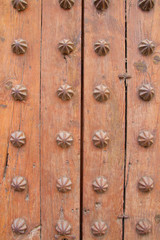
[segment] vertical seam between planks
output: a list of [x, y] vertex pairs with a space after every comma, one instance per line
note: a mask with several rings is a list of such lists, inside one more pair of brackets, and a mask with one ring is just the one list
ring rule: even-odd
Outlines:
[[83, 153], [84, 135], [84, 0], [80, 0], [82, 1], [81, 4], [81, 114], [80, 139], [81, 137], [80, 144], [80, 155], [81, 153], [80, 160], [80, 240], [84, 239], [83, 238]]
[[[126, 78], [124, 82], [125, 86], [125, 149], [124, 166], [124, 175], [123, 198], [123, 216], [125, 216], [126, 204], [126, 173], [127, 155], [127, 119], [127, 112], [128, 104], [127, 106], [128, 100], [128, 91], [127, 80]], [[127, 0], [125, 0], [125, 70], [126, 74], [128, 72], [127, 57]], [[126, 239], [125, 238], [125, 217], [123, 217], [122, 222], [122, 240]]]
[[42, 231], [41, 227], [42, 229], [41, 213], [41, 169], [42, 171], [41, 166], [41, 74], [42, 58], [42, 28], [43, 22], [42, 24], [43, 20], [43, 0], [41, 0], [41, 29], [40, 44], [40, 87], [39, 102], [39, 154], [40, 170], [40, 240], [42, 239]]

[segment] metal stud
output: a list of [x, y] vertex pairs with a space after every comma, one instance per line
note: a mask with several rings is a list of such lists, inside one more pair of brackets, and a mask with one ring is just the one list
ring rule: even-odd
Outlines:
[[142, 41], [141, 42], [138, 47], [141, 54], [145, 56], [149, 56], [150, 55], [154, 52], [155, 46], [153, 42], [147, 39], [146, 39]]
[[26, 232], [27, 228], [27, 226], [25, 220], [22, 218], [18, 218], [14, 220], [12, 226], [12, 231], [17, 234], [24, 234]]
[[100, 56], [105, 56], [109, 51], [110, 50], [109, 43], [108, 43], [104, 40], [98, 40], [94, 45], [94, 49], [96, 53]]
[[72, 183], [70, 179], [66, 177], [62, 177], [61, 179], [60, 177], [57, 181], [57, 184], [56, 185], [59, 192], [61, 192], [65, 193], [71, 190]]
[[64, 101], [70, 100], [73, 96], [74, 94], [73, 90], [71, 86], [67, 84], [63, 84], [65, 85], [61, 85], [57, 91], [57, 93], [58, 97], [62, 99]]
[[94, 181], [92, 185], [93, 185], [94, 192], [95, 191], [98, 193], [103, 193], [107, 191], [108, 187], [108, 182], [106, 178], [102, 176], [98, 177], [94, 180]]
[[154, 137], [151, 132], [147, 131], [141, 131], [139, 134], [138, 138], [138, 142], [140, 146], [147, 148], [151, 146], [152, 145], [154, 141]]
[[13, 178], [11, 185], [14, 189], [16, 191], [20, 192], [24, 190], [25, 190], [27, 182], [25, 178], [20, 176], [17, 176]]
[[146, 83], [142, 85], [139, 89], [139, 95], [141, 99], [145, 101], [149, 101], [153, 98], [154, 94], [155, 94], [154, 89], [151, 85], [150, 83]]
[[25, 134], [21, 131], [16, 131], [12, 133], [10, 139], [10, 141], [14, 147], [20, 148], [21, 147], [26, 143], [26, 139]]
[[150, 233], [152, 229], [152, 225], [150, 221], [147, 219], [143, 219], [139, 221], [136, 225], [136, 227], [137, 233], [141, 235], [145, 235]]
[[12, 46], [12, 49], [13, 53], [18, 54], [16, 55], [24, 54], [25, 54], [25, 53], [27, 49], [27, 44], [25, 40], [21, 39], [16, 39], [18, 40], [14, 40], [14, 41], [11, 46]]
[[59, 147], [60, 146], [62, 148], [67, 148], [71, 146], [73, 142], [73, 137], [70, 133], [65, 131], [61, 131], [57, 136], [56, 141]]
[[56, 226], [56, 230], [58, 233], [58, 234], [62, 236], [69, 235], [71, 232], [72, 227], [71, 226], [68, 221], [64, 220], [59, 220]]
[[14, 100], [15, 100], [18, 101], [16, 100], [22, 101], [26, 99], [27, 95], [27, 88], [23, 85], [16, 85], [16, 86], [12, 88], [11, 95], [13, 96]]
[[107, 225], [102, 221], [98, 221], [94, 223], [91, 228], [93, 235], [97, 236], [98, 237], [104, 236], [106, 233], [107, 229]]
[[12, 4], [15, 9], [17, 9], [17, 11], [24, 11], [27, 7], [28, 4], [26, 0], [12, 0]]
[[72, 235], [63, 236], [59, 235], [55, 235], [55, 240], [72, 240], [76, 239], [76, 237]]
[[104, 10], [108, 8], [109, 6], [110, 0], [94, 0], [94, 4], [97, 10], [103, 11]]
[[60, 240], [74, 240], [75, 238], [75, 236], [71, 235], [70, 234], [72, 229], [71, 226], [68, 221], [64, 220], [59, 220], [56, 226], [56, 230], [58, 233], [58, 235], [55, 235], [55, 239]]
[[138, 0], [138, 4], [141, 9], [141, 10], [146, 11], [150, 11], [154, 6], [154, 0]]
[[107, 146], [108, 145], [109, 139], [107, 132], [106, 132], [102, 130], [98, 130], [100, 131], [96, 131], [92, 139], [94, 146], [98, 148], [103, 148]]
[[67, 39], [65, 39], [59, 42], [58, 48], [63, 55], [69, 55], [74, 49], [74, 45], [72, 41]]
[[93, 92], [93, 95], [96, 100], [100, 102], [103, 102], [108, 100], [110, 96], [110, 92], [107, 86], [106, 86], [102, 84], [97, 86], [96, 86]]
[[61, 7], [62, 8], [66, 10], [67, 10], [72, 8], [74, 4], [74, 0], [59, 0], [59, 3]]
[[148, 192], [152, 190], [154, 186], [154, 183], [152, 178], [147, 176], [143, 176], [138, 182], [138, 187], [140, 191], [144, 192]]

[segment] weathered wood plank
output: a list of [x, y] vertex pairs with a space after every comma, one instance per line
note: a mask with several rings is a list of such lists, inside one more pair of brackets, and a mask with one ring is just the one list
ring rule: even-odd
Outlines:
[[[159, 61], [154, 61], [154, 57], [158, 55], [157, 59], [159, 58], [160, 32], [158, 31], [160, 18], [159, 4], [157, 0], [154, 9], [148, 12], [143, 12], [137, 5], [137, 1], [128, 1], [128, 8], [127, 10], [128, 16], [128, 72], [132, 75], [132, 79], [128, 83], [128, 118], [127, 151], [127, 174], [128, 182], [126, 190], [126, 212], [130, 218], [126, 220], [125, 229], [125, 239], [133, 240], [143, 238], [136, 233], [136, 223], [141, 219], [149, 219], [152, 224], [152, 233], [143, 237], [147, 240], [159, 239], [160, 234], [159, 221], [159, 211], [160, 207], [159, 196], [160, 169], [159, 154], [159, 150], [160, 146], [159, 137], [160, 121], [159, 117], [160, 97], [159, 75], [160, 75]], [[155, 143], [150, 147], [145, 149], [138, 144], [137, 139], [138, 135], [141, 130], [148, 130], [155, 136]], [[155, 96], [151, 101], [147, 102], [140, 99], [138, 95], [138, 88], [145, 83], [150, 83], [155, 90]], [[155, 53], [150, 56], [142, 56], [138, 50], [138, 44], [145, 39], [152, 40], [156, 45]], [[140, 192], [137, 186], [139, 179], [144, 176], [150, 176], [154, 181], [154, 188], [151, 192], [147, 193]]]
[[[81, 105], [80, 100], [81, 96], [80, 92], [81, 86], [81, 1], [75, 1], [75, 4], [71, 10], [65, 10], [59, 7], [58, 1], [54, 1], [48, 0], [43, 5], [43, 11], [42, 46], [42, 86], [41, 84], [42, 100], [41, 114], [42, 120], [41, 143], [42, 152], [41, 150], [41, 175], [42, 177], [41, 182], [42, 196], [41, 194], [42, 218], [42, 239], [54, 239], [55, 234], [57, 234], [55, 227], [59, 219], [66, 220], [72, 225], [72, 235], [76, 236], [76, 239], [79, 239], [79, 228], [80, 224], [79, 220], [80, 204], [80, 120]], [[66, 149], [63, 149], [57, 145], [56, 140], [57, 134], [61, 131], [66, 131], [72, 134], [74, 139], [72, 146]], [[64, 57], [58, 49], [58, 42], [64, 39], [69, 39], [76, 45], [72, 55]], [[61, 100], [57, 95], [57, 90], [61, 85], [66, 83], [72, 86], [74, 90], [74, 96], [68, 101]], [[66, 193], [59, 192], [56, 187], [56, 180], [62, 177], [67, 177], [71, 179], [72, 183], [72, 190]]]
[[[1, 121], [0, 134], [1, 138], [0, 145], [1, 152], [0, 157], [0, 200], [1, 212], [0, 231], [1, 239], [22, 239], [22, 237], [13, 236], [11, 228], [12, 221], [16, 218], [21, 217], [25, 219], [28, 225], [28, 229], [23, 239], [29, 240], [34, 231], [34, 236], [32, 239], [40, 240], [40, 234], [37, 228], [40, 224], [40, 181], [39, 150], [39, 104], [40, 82], [40, 48], [41, 26], [41, 1], [29, 1], [28, 8], [23, 12], [18, 13], [13, 7], [10, 1], [2, 0], [0, 10], [1, 19], [0, 40], [0, 53], [1, 57], [0, 74], [0, 123]], [[28, 99], [24, 102], [14, 101], [11, 95], [11, 91], [10, 87], [20, 83], [24, 84], [28, 90]], [[19, 149], [12, 146], [9, 141], [10, 135], [13, 132], [19, 129], [25, 133], [26, 137], [26, 145]], [[14, 39], [18, 39], [21, 38], [26, 40], [28, 44], [28, 49], [25, 55], [21, 56], [14, 55], [11, 50], [11, 45]], [[17, 175], [24, 176], [28, 182], [27, 190], [23, 192], [15, 192], [11, 187], [11, 179]]]
[[[83, 240], [95, 239], [91, 232], [91, 226], [96, 221], [103, 220], [108, 226], [107, 235], [107, 239], [122, 239], [122, 220], [117, 218], [119, 215], [123, 215], [123, 173], [125, 137], [124, 135], [125, 131], [125, 95], [124, 80], [119, 80], [118, 75], [125, 73], [125, 12], [124, 1], [111, 1], [108, 9], [102, 13], [98, 13], [92, 1], [85, 1], [84, 14], [84, 20], [85, 24], [84, 33], [85, 38], [84, 55], [84, 175], [83, 186], [84, 190], [83, 197], [84, 202], [83, 215]], [[107, 148], [99, 149], [93, 146], [92, 139], [94, 132], [98, 130], [102, 130], [107, 131], [110, 140]], [[98, 84], [103, 84], [108, 86], [110, 93], [110, 98], [106, 102], [100, 103], [95, 100], [93, 96], [93, 90]], [[107, 192], [102, 194], [98, 194], [92, 190], [92, 183], [98, 176], [103, 176], [107, 178], [109, 186]], [[110, 43], [110, 52], [105, 56], [98, 56], [94, 51], [94, 43], [100, 39], [104, 39]]]

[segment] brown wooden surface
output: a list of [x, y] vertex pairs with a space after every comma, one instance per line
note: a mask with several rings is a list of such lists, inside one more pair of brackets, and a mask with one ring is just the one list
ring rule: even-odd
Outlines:
[[[13, 235], [11, 228], [12, 221], [17, 217], [21, 217], [26, 220], [28, 227], [28, 232], [22, 237], [26, 240], [36, 240], [40, 239], [40, 233], [39, 229], [40, 223], [40, 193], [39, 195], [40, 183], [39, 146], [39, 104], [40, 82], [40, 36], [41, 30], [40, 23], [41, 1], [29, 1], [29, 6], [27, 10], [19, 14], [12, 6], [11, 1], [2, 0], [0, 4], [1, 25], [0, 32], [0, 54], [1, 58], [0, 73], [0, 120], [1, 124], [0, 131], [0, 200], [1, 215], [0, 224], [0, 238], [4, 240], [22, 239], [21, 236], [17, 237]], [[22, 83], [28, 88], [28, 99], [24, 102], [16, 102], [12, 99], [10, 86]], [[19, 149], [15, 148], [10, 144], [9, 139], [11, 132], [21, 129], [26, 135], [26, 145]], [[28, 44], [28, 49], [25, 55], [21, 56], [18, 56], [12, 53], [11, 46], [13, 39], [22, 38], [26, 40]], [[17, 175], [24, 176], [28, 182], [28, 189], [21, 193], [15, 192], [11, 187], [11, 179]], [[7, 166], [6, 165], [6, 159], [8, 159]]]
[[[1, 58], [0, 73], [0, 197], [1, 218], [0, 223], [0, 239], [6, 240], [53, 240], [56, 233], [55, 227], [59, 219], [69, 221], [72, 226], [72, 235], [79, 239], [87, 240], [98, 239], [91, 234], [91, 226], [96, 220], [103, 220], [108, 226], [107, 234], [104, 239], [123, 240], [123, 221], [119, 217], [123, 215], [123, 200], [125, 201], [125, 213], [130, 218], [124, 220], [124, 240], [137, 240], [135, 239], [158, 240], [160, 233], [160, 199], [159, 186], [160, 178], [159, 147], [159, 127], [160, 89], [159, 85], [160, 61], [154, 59], [160, 59], [159, 4], [157, 0], [153, 10], [149, 12], [142, 12], [137, 5], [137, 1], [127, 1], [127, 69], [132, 78], [127, 81], [127, 105], [125, 105], [125, 85], [123, 80], [119, 80], [118, 75], [125, 73], [125, 1], [111, 1], [108, 9], [102, 13], [97, 12], [92, 1], [84, 1], [84, 60], [81, 55], [81, 46], [82, 0], [77, 0], [71, 10], [66, 11], [60, 8], [58, 1], [43, 1], [41, 12], [41, 1], [33, 0], [28, 2], [28, 9], [19, 13], [14, 9], [10, 1], [1, 0], [0, 7], [1, 24], [0, 31], [0, 54]], [[140, 130], [149, 130], [155, 135], [155, 143], [147, 150], [138, 145], [137, 138]], [[98, 130], [107, 131], [110, 139], [108, 147], [100, 149], [94, 147], [92, 141], [93, 133]], [[73, 146], [67, 149], [62, 149], [56, 145], [56, 135], [63, 130], [72, 133], [74, 140]], [[138, 96], [138, 89], [144, 82], [150, 82], [155, 90], [155, 97], [149, 102], [142, 101]], [[142, 57], [137, 49], [140, 41], [147, 38], [155, 42], [156, 46], [155, 53], [148, 57]], [[11, 95], [11, 87], [21, 83], [28, 88], [28, 99], [24, 102], [15, 102]], [[93, 96], [93, 89], [100, 84], [106, 84], [110, 91], [110, 99], [104, 103], [97, 102]], [[12, 53], [11, 46], [13, 39], [24, 38], [29, 46], [26, 55], [18, 56]], [[10, 134], [18, 130], [24, 131], [26, 138], [26, 145], [19, 149], [14, 148], [9, 142]], [[65, 102], [57, 97], [57, 89], [65, 82], [74, 88], [74, 97], [69, 101]], [[146, 218], [152, 222], [152, 233], [143, 237], [136, 234], [136, 224], [138, 220]], [[74, 52], [68, 57], [63, 57], [57, 48], [59, 41], [64, 39], [70, 39], [76, 46]], [[151, 176], [154, 181], [154, 189], [149, 193], [141, 193], [137, 187], [138, 180], [143, 176]], [[28, 229], [25, 235], [13, 235], [11, 225], [14, 219], [20, 217], [26, 220]], [[98, 194], [93, 191], [92, 182], [99, 176], [107, 177], [109, 186], [107, 192], [103, 194]], [[110, 52], [104, 57], [97, 56], [94, 50], [94, 43], [101, 39], [106, 39], [110, 44]], [[11, 187], [12, 178], [18, 175], [24, 176], [28, 182], [28, 188], [23, 192], [15, 192]], [[59, 193], [56, 187], [56, 180], [64, 176], [69, 177], [73, 183], [71, 192], [66, 193]], [[126, 197], [123, 199], [125, 146], [125, 140], [127, 141], [126, 177], [125, 182]], [[84, 64], [83, 95], [81, 91], [81, 75], [82, 59]], [[83, 166], [83, 181], [80, 183], [80, 166]], [[80, 189], [83, 185], [83, 206], [80, 200]], [[125, 139], [125, 116], [127, 119], [127, 138]], [[83, 120], [81, 116], [81, 96], [83, 100]], [[83, 216], [83, 222], [80, 222], [80, 210]], [[80, 239], [80, 229], [82, 225], [82, 236]], [[81, 130], [83, 134], [83, 142], [81, 142]], [[125, 115], [125, 107], [127, 107], [127, 115]], [[81, 119], [83, 123], [83, 128], [81, 129]], [[81, 143], [83, 152], [81, 156]], [[80, 161], [83, 157], [83, 165]]]
[[[45, 240], [54, 239], [54, 235], [56, 234], [55, 227], [59, 219], [64, 219], [70, 222], [72, 226], [72, 235], [76, 236], [76, 239], [79, 239], [79, 228], [80, 224], [79, 220], [80, 206], [80, 120], [81, 102], [80, 104], [81, 95], [80, 91], [81, 85], [81, 1], [75, 1], [75, 6], [70, 10], [66, 11], [59, 7], [58, 1], [49, 0], [43, 4], [42, 47], [42, 78], [41, 91], [42, 95], [41, 118], [42, 129], [41, 134], [41, 145], [42, 149], [41, 156], [41, 203], [42, 229], [42, 239]], [[74, 141], [73, 146], [67, 149], [61, 149], [56, 142], [56, 136], [61, 131], [67, 131], [73, 134]], [[74, 89], [75, 95], [70, 101], [65, 102], [57, 97], [57, 89], [64, 83], [71, 85]], [[69, 56], [65, 58], [62, 56], [58, 49], [58, 42], [64, 39], [70, 39], [76, 45], [74, 52]], [[69, 177], [73, 184], [72, 191], [65, 193], [58, 192], [56, 185], [56, 180], [64, 176]]]
[[[109, 8], [102, 14], [98, 13], [95, 8], [92, 1], [85, 1], [84, 12], [84, 35], [85, 39], [84, 46], [84, 143], [84, 149], [83, 186], [84, 190], [83, 195], [84, 202], [83, 207], [83, 239], [86, 240], [97, 239], [91, 235], [91, 227], [94, 222], [98, 220], [101, 220], [107, 223], [108, 227], [107, 235], [103, 238], [112, 239], [122, 239], [122, 220], [117, 218], [119, 215], [123, 215], [123, 177], [124, 171], [123, 167], [124, 159], [125, 128], [124, 130], [125, 118], [125, 96], [124, 81], [119, 80], [118, 75], [125, 73], [125, 20], [124, 16], [125, 12], [124, 1], [111, 1]], [[110, 139], [108, 147], [104, 149], [98, 149], [93, 146], [92, 139], [94, 132], [101, 129], [107, 131]], [[101, 83], [107, 85], [110, 90], [110, 99], [104, 103], [100, 103], [95, 100], [93, 96], [93, 89]], [[103, 176], [108, 179], [109, 187], [106, 193], [102, 194], [95, 193], [92, 188], [92, 182], [99, 176]], [[94, 43], [101, 39], [106, 39], [110, 44], [110, 51], [108, 55], [103, 57], [98, 56], [94, 51]]]
[[[159, 55], [160, 36], [160, 32], [158, 31], [160, 19], [159, 8], [159, 4], [157, 0], [153, 10], [149, 12], [142, 12], [137, 6], [137, 1], [128, 1], [128, 8], [127, 12], [128, 16], [128, 72], [132, 75], [132, 79], [128, 83], [128, 112], [127, 157], [127, 176], [128, 180], [126, 196], [126, 213], [130, 218], [126, 220], [125, 229], [125, 240], [140, 239], [152, 240], [159, 239], [160, 230], [159, 226], [160, 202], [159, 200], [160, 196], [159, 186], [160, 176], [160, 171], [159, 150], [160, 146], [159, 137], [160, 121], [159, 117], [160, 99], [160, 87], [159, 82], [160, 68], [159, 64], [153, 64], [154, 56]], [[140, 130], [149, 130], [155, 135], [155, 142], [150, 148], [145, 149], [138, 145], [137, 140], [138, 134]], [[142, 101], [138, 96], [138, 87], [145, 82], [150, 82], [153, 86], [155, 90], [155, 97], [149, 102]], [[146, 38], [155, 42], [156, 45], [155, 54], [147, 57], [142, 57], [137, 49], [139, 42]], [[135, 230], [135, 226], [138, 220], [148, 218], [153, 224], [152, 233], [144, 237], [138, 235]], [[155, 185], [153, 191], [149, 193], [141, 193], [137, 188], [137, 182], [143, 175], [147, 175], [153, 178]], [[145, 71], [138, 71], [135, 66], [135, 63], [142, 61], [147, 66], [147, 70], [140, 68]]]

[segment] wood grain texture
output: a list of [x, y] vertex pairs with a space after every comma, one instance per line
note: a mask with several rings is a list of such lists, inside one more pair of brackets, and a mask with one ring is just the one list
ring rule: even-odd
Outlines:
[[[40, 177], [39, 154], [39, 104], [40, 82], [40, 42], [41, 28], [40, 24], [41, 12], [41, 1], [29, 1], [28, 9], [21, 13], [19, 13], [14, 9], [10, 1], [1, 0], [0, 6], [1, 23], [0, 34], [0, 53], [1, 57], [0, 74], [0, 123], [1, 121], [0, 134], [1, 137], [0, 146], [1, 151], [0, 156], [0, 200], [1, 213], [0, 230], [1, 239], [6, 239], [10, 240], [17, 239], [22, 239], [22, 235], [18, 237], [12, 234], [11, 225], [14, 219], [18, 217], [22, 217], [26, 220], [28, 227], [28, 231], [23, 237], [23, 239], [30, 240], [28, 239], [36, 240], [40, 239], [40, 233], [39, 229], [40, 221]], [[24, 84], [28, 90], [28, 99], [24, 102], [15, 102], [11, 96], [11, 87], [21, 83]], [[14, 148], [9, 141], [10, 134], [19, 129], [25, 133], [26, 137], [26, 145], [19, 149]], [[25, 55], [21, 56], [18, 56], [12, 53], [11, 46], [13, 40], [20, 38], [27, 40], [28, 45], [28, 49]], [[17, 175], [24, 176], [28, 182], [27, 190], [21, 193], [15, 192], [11, 187], [11, 179]]]
[[[158, 60], [154, 63], [154, 56], [160, 56], [160, 32], [158, 31], [160, 18], [159, 10], [160, 4], [156, 1], [154, 9], [149, 12], [144, 12], [139, 9], [137, 5], [137, 1], [132, 1], [128, 1], [128, 10], [127, 8], [128, 20], [128, 72], [132, 75], [132, 79], [128, 83], [128, 130], [127, 137], [127, 172], [126, 203], [126, 213], [130, 218], [126, 220], [125, 229], [125, 240], [140, 239], [152, 240], [159, 239], [160, 235], [160, 227], [159, 222], [160, 206], [159, 197], [160, 193], [159, 189], [160, 175], [159, 176], [160, 168], [159, 153], [160, 143], [159, 139], [160, 119], [159, 115], [160, 103], [160, 87], [159, 83], [160, 69]], [[155, 137], [155, 143], [150, 148], [146, 149], [138, 145], [137, 138], [140, 130], [150, 130]], [[155, 97], [149, 102], [145, 102], [138, 97], [138, 88], [145, 82], [151, 83], [155, 90]], [[143, 219], [144, 218], [149, 219], [152, 223], [152, 233], [144, 237], [140, 236], [136, 233], [135, 226], [138, 220]], [[156, 45], [155, 54], [145, 57], [141, 56], [138, 50], [138, 44], [145, 39], [152, 40]], [[154, 182], [154, 189], [148, 193], [141, 193], [137, 188], [138, 180], [143, 176], [149, 176], [153, 178]], [[141, 62], [143, 66], [138, 70]]]
[[[42, 82], [41, 89], [42, 95], [41, 118], [42, 122], [41, 141], [41, 185], [42, 193], [41, 197], [42, 215], [42, 240], [49, 239], [54, 239], [55, 234], [57, 234], [55, 228], [59, 219], [64, 219], [70, 222], [72, 226], [72, 235], [76, 236], [76, 239], [79, 239], [79, 228], [80, 224], [79, 220], [80, 204], [80, 117], [81, 105], [80, 101], [81, 95], [80, 91], [81, 87], [81, 1], [75, 1], [75, 6], [70, 10], [66, 11], [59, 7], [58, 1], [48, 0], [43, 6], [42, 44]], [[74, 139], [73, 146], [66, 149], [61, 149], [56, 142], [56, 136], [61, 131], [67, 131], [71, 133]], [[73, 98], [68, 101], [63, 101], [57, 97], [57, 90], [64, 82], [72, 86], [75, 93]], [[64, 39], [69, 39], [76, 45], [72, 55], [64, 57], [58, 49], [58, 42]], [[56, 180], [61, 177], [69, 177], [73, 183], [71, 191], [66, 193], [57, 192], [56, 184]]]
[[[118, 75], [125, 73], [125, 17], [124, 19], [125, 10], [123, 1], [111, 1], [108, 9], [103, 13], [98, 13], [94, 6], [92, 1], [85, 1], [84, 12], [84, 35], [85, 39], [84, 46], [84, 142], [83, 140], [84, 147], [83, 190], [84, 188], [83, 197], [83, 239], [86, 240], [96, 239], [91, 232], [91, 227], [94, 222], [98, 220], [104, 221], [108, 226], [106, 238], [109, 239], [122, 239], [122, 220], [117, 217], [123, 214], [123, 171], [124, 159], [125, 127], [125, 96], [124, 81], [119, 80]], [[98, 149], [93, 146], [92, 139], [94, 132], [101, 129], [108, 132], [110, 140], [108, 147], [104, 149]], [[100, 103], [95, 100], [93, 96], [93, 90], [98, 84], [103, 84], [107, 85], [110, 91], [110, 99], [104, 103]], [[95, 193], [92, 188], [92, 182], [99, 176], [103, 176], [108, 179], [109, 187], [106, 193], [102, 194]], [[110, 43], [110, 51], [107, 56], [101, 57], [94, 52], [94, 43], [100, 39], [104, 39]]]

